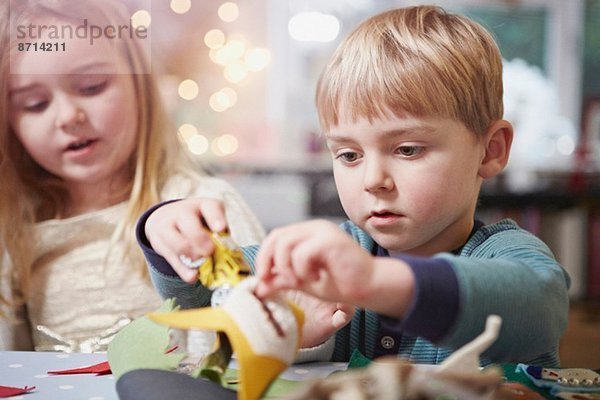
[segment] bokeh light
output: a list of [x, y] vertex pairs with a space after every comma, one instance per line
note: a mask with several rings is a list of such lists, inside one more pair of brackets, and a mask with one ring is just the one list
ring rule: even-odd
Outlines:
[[198, 134], [193, 134], [189, 139], [187, 143], [190, 152], [196, 155], [201, 155], [207, 152], [209, 145], [208, 139], [204, 135]]
[[269, 64], [271, 60], [271, 54], [267, 49], [263, 48], [254, 48], [246, 51], [244, 57], [244, 61], [246, 68], [250, 71], [256, 72], [261, 70], [265, 68]]
[[222, 157], [233, 154], [238, 150], [239, 144], [238, 140], [235, 136], [228, 134], [224, 134], [213, 139], [210, 146], [212, 153], [219, 157]]
[[338, 36], [340, 29], [340, 22], [335, 16], [318, 12], [302, 12], [293, 16], [288, 23], [288, 32], [293, 39], [304, 42], [331, 42]]
[[562, 135], [557, 139], [556, 144], [557, 150], [560, 154], [565, 155], [570, 155], [574, 152], [575, 148], [576, 147], [575, 142], [571, 136], [567, 135]]
[[244, 65], [238, 62], [234, 62], [226, 65], [224, 72], [224, 76], [226, 80], [232, 83], [239, 83], [245, 79], [248, 73], [248, 72]]
[[221, 92], [227, 96], [229, 104], [229, 108], [235, 105], [237, 101], [238, 95], [237, 97], [237, 93], [234, 89], [227, 87], [223, 88], [220, 92]]
[[176, 13], [179, 14], [183, 14], [189, 11], [191, 7], [191, 0], [171, 0], [170, 5], [171, 10]]
[[186, 100], [192, 100], [196, 98], [199, 92], [199, 88], [196, 82], [190, 79], [186, 79], [180, 83], [178, 89], [178, 93], [180, 97]]
[[243, 41], [236, 39], [228, 41], [224, 46], [216, 49], [211, 49], [209, 55], [212, 61], [219, 65], [225, 66], [236, 61], [242, 57], [246, 51], [246, 47]]
[[236, 3], [232, 2], [226, 2], [221, 5], [218, 10], [218, 15], [221, 20], [225, 22], [233, 22], [238, 18], [239, 14], [239, 9]]
[[233, 154], [238, 150], [239, 144], [238, 139], [234, 136], [230, 134], [225, 134], [217, 138], [216, 137], [217, 146], [220, 152], [224, 155], [229, 155]]
[[219, 29], [211, 29], [205, 34], [204, 38], [204, 42], [208, 48], [213, 49], [217, 49], [223, 46], [225, 42], [225, 34]]
[[226, 94], [225, 94], [220, 91], [218, 91], [210, 96], [209, 101], [209, 105], [214, 111], [218, 112], [222, 112], [228, 109], [229, 107], [229, 100]]
[[192, 136], [196, 134], [198, 134], [198, 129], [193, 125], [188, 123], [184, 123], [179, 127], [178, 132], [178, 136], [181, 142], [187, 143]]
[[131, 24], [133, 28], [137, 28], [142, 27], [148, 28], [150, 26], [151, 22], [151, 16], [150, 14], [147, 10], [141, 9], [134, 12], [131, 17]]

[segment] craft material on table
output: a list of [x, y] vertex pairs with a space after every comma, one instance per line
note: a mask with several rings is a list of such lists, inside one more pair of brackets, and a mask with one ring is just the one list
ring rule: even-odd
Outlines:
[[243, 400], [259, 398], [273, 380], [293, 362], [300, 343], [300, 337], [304, 316], [301, 310], [283, 297], [263, 300], [256, 297], [254, 293], [257, 278], [251, 277], [244, 280], [233, 289], [221, 306], [199, 309], [177, 311], [169, 313], [155, 313], [148, 315], [154, 321], [181, 329], [209, 329], [224, 333], [232, 347], [240, 367], [239, 372], [238, 398]]

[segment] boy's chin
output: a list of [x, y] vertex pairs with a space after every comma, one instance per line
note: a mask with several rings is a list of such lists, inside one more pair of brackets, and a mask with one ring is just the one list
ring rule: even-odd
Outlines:
[[399, 252], [403, 252], [407, 250], [408, 246], [399, 238], [397, 234], [385, 233], [371, 229], [365, 229], [371, 238], [380, 246], [384, 248], [389, 251]]
[[419, 245], [417, 241], [411, 239], [408, 234], [399, 235], [397, 231], [389, 232], [384, 232], [371, 228], [369, 229], [364, 229], [377, 244], [391, 253], [400, 253], [411, 254], [417, 256], [421, 256], [430, 255], [422, 245]]

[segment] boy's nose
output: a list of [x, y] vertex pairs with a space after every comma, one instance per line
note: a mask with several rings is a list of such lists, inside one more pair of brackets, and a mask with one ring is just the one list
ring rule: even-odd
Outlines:
[[366, 162], [363, 178], [363, 187], [366, 192], [386, 191], [391, 190], [394, 186], [394, 180], [385, 167], [381, 162]]
[[76, 103], [66, 97], [55, 99], [57, 105], [56, 124], [56, 128], [68, 130], [78, 127], [85, 122], [86, 118], [85, 112], [79, 108]]

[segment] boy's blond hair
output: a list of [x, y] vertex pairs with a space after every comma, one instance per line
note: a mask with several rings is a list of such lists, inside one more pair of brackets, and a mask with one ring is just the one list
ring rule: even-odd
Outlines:
[[[20, 23], [41, 16], [69, 21], [86, 19], [103, 26], [129, 23], [129, 15], [122, 2], [115, 0], [82, 1], [64, 0], [19, 0], [11, 10], [7, 3], [0, 7], [0, 98], [0, 127], [0, 181], [3, 185], [0, 201], [0, 265], [11, 265], [10, 270], [0, 270], [0, 280], [10, 279], [21, 302], [27, 296], [32, 253], [29, 247], [34, 242], [33, 231], [34, 223], [46, 220], [63, 216], [67, 193], [62, 180], [42, 169], [28, 154], [7, 122], [9, 61], [9, 51], [13, 51], [16, 45], [9, 35], [9, 18], [19, 18]], [[129, 198], [127, 213], [113, 234], [113, 242], [124, 240], [129, 251], [126, 255], [139, 273], [146, 274], [145, 262], [135, 240], [134, 229], [138, 218], [146, 209], [160, 201], [160, 192], [167, 179], [176, 173], [194, 174], [191, 167], [178, 150], [176, 134], [163, 109], [154, 76], [149, 73], [131, 73], [137, 108], [136, 122], [138, 143], [129, 161], [130, 185], [124, 189]], [[150, 71], [148, 57], [135, 39], [126, 34], [119, 42], [120, 52], [132, 72]], [[6, 300], [0, 293], [0, 303]]]
[[436, 6], [417, 6], [388, 11], [372, 17], [361, 24], [339, 46], [321, 75], [316, 92], [316, 100], [321, 126], [325, 134], [343, 118], [355, 121], [363, 116], [369, 120], [392, 115], [399, 117], [405, 115], [443, 117], [461, 121], [468, 129], [481, 136], [493, 122], [503, 117], [502, 60], [499, 50], [491, 34], [480, 25], [463, 16], [449, 13]]

